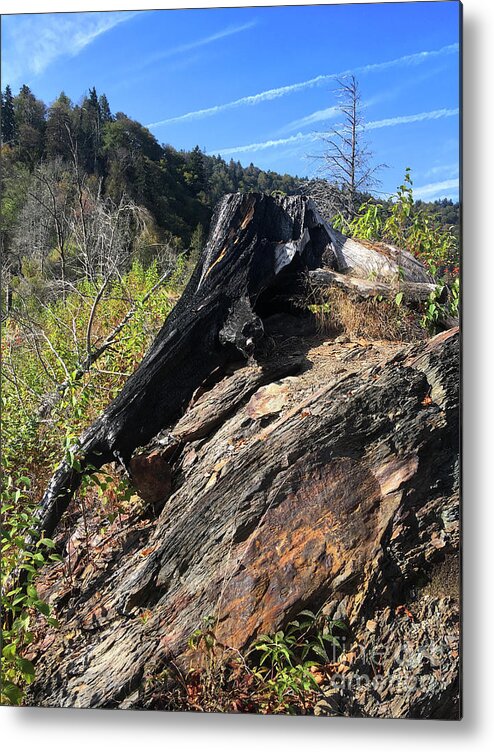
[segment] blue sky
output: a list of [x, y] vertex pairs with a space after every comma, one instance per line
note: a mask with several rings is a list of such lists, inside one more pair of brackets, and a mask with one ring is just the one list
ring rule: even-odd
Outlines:
[[381, 192], [392, 193], [410, 165], [417, 199], [458, 198], [459, 140], [459, 2], [443, 2], [425, 2], [308, 6], [51, 14], [2, 16], [2, 88], [9, 82], [15, 94], [22, 83], [27, 83], [36, 95], [49, 104], [63, 89], [76, 103], [91, 86], [107, 94], [113, 112], [122, 111], [149, 127], [159, 142], [188, 150], [197, 144], [207, 152], [282, 172], [313, 176], [320, 167], [321, 134], [339, 122], [334, 111], [336, 76], [354, 71], [359, 81], [367, 126], [366, 139], [377, 162], [389, 165], [381, 174]]

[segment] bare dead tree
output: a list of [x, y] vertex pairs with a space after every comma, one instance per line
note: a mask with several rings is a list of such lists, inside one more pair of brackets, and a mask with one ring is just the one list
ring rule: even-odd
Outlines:
[[[151, 243], [161, 276], [140, 300], [125, 285], [125, 275], [139, 246], [146, 247], [155, 237], [150, 214], [125, 195], [116, 203], [101, 196], [101, 187], [89, 178], [79, 164], [77, 144], [68, 130], [71, 156], [67, 163], [59, 159], [41, 165], [35, 170], [8, 258], [2, 258], [2, 268], [8, 287], [2, 299], [2, 317], [11, 317], [14, 331], [19, 332], [25, 349], [31, 352], [44, 377], [39, 384], [40, 405], [37, 417], [44, 418], [61, 398], [71, 383], [78, 381], [108, 349], [115, 345], [125, 327], [136, 313], [166, 280], [178, 260], [169, 243]], [[97, 325], [102, 300], [116, 295], [128, 303], [127, 311], [109, 333]], [[73, 346], [66, 352], [60, 350], [45, 324], [50, 318], [55, 330], [64, 330]], [[11, 358], [7, 367], [7, 376], [18, 395], [20, 380], [15, 358]], [[69, 309], [69, 318], [60, 315], [50, 303], [60, 292]], [[90, 280], [91, 286], [79, 285], [82, 279]], [[15, 301], [13, 306], [11, 289], [15, 289]], [[81, 322], [85, 331], [81, 337]]]
[[378, 185], [377, 172], [386, 165], [372, 165], [372, 155], [365, 138], [365, 123], [358, 81], [353, 75], [337, 79], [338, 87], [335, 92], [338, 102], [337, 107], [341, 116], [340, 123], [320, 137], [326, 148], [323, 153], [311, 157], [321, 162], [319, 172], [322, 179], [310, 180], [304, 187], [306, 192], [314, 199], [326, 216], [330, 219], [337, 213], [341, 213], [347, 219], [351, 219], [357, 211], [358, 194], [370, 190]]
[[341, 188], [337, 185], [331, 183], [321, 177], [303, 181], [300, 186], [301, 192], [313, 199], [321, 214], [327, 221], [331, 221], [342, 209]]
[[72, 240], [77, 254], [78, 265], [86, 278], [92, 281], [109, 279], [117, 273], [126, 271], [136, 243], [139, 237], [145, 229], [149, 216], [145, 209], [137, 205], [127, 196], [123, 195], [117, 205], [110, 199], [105, 200], [94, 194], [87, 187], [83, 212], [78, 206], [74, 208], [70, 222]]
[[66, 165], [59, 158], [51, 162], [40, 166], [34, 172], [32, 188], [27, 192], [30, 200], [39, 205], [45, 226], [53, 237], [55, 245], [55, 249], [59, 259], [62, 288], [62, 295], [65, 300], [65, 284], [67, 277], [67, 250], [70, 234], [70, 227], [68, 222], [69, 210], [73, 197], [73, 192], [71, 184], [68, 178]]

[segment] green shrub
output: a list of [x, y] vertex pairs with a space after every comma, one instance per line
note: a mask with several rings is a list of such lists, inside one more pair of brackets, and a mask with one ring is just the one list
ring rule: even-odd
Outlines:
[[50, 606], [39, 597], [34, 582], [36, 575], [46, 562], [58, 560], [59, 556], [53, 553], [54, 543], [51, 539], [37, 537], [33, 503], [29, 497], [30, 479], [25, 476], [8, 476], [2, 489], [1, 514], [2, 518], [1, 535], [2, 634], [1, 703], [16, 705], [21, 703], [25, 687], [34, 679], [35, 671], [33, 664], [21, 655], [34, 638], [32, 628], [36, 613], [40, 613], [51, 626], [58, 626], [56, 620], [50, 616]]
[[373, 241], [380, 241], [395, 245], [413, 254], [427, 265], [433, 276], [442, 276], [445, 272], [452, 273], [458, 266], [459, 249], [457, 240], [452, 227], [446, 228], [441, 227], [439, 220], [427, 214], [424, 209], [416, 206], [413, 196], [413, 184], [410, 168], [407, 167], [403, 183], [397, 188], [397, 192], [389, 204], [370, 200], [362, 204], [356, 216], [349, 223], [340, 214], [334, 221], [335, 226], [353, 237]]

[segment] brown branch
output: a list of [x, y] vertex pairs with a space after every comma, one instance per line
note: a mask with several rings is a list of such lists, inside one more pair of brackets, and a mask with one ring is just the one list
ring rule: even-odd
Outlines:
[[[78, 365], [73, 373], [72, 379], [68, 376], [63, 382], [57, 385], [56, 389], [45, 398], [39, 412], [41, 417], [46, 417], [55, 406], [60, 401], [71, 382], [80, 380], [84, 374], [88, 372], [93, 364], [114, 344], [120, 333], [126, 325], [133, 317], [140, 306], [144, 305], [151, 296], [166, 280], [171, 275], [171, 270], [167, 270], [160, 278], [154, 286], [144, 295], [139, 304], [134, 304], [124, 317], [105, 338], [101, 345], [93, 349], [88, 344], [88, 353], [82, 362]], [[102, 286], [100, 293], [104, 288]], [[89, 335], [90, 330], [88, 326]]]

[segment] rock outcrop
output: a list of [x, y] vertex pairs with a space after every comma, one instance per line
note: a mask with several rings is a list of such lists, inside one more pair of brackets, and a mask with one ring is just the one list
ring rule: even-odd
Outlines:
[[[293, 279], [283, 278], [259, 304], [261, 292], [248, 300], [250, 319], [259, 318], [263, 330], [253, 356], [241, 359], [241, 347], [201, 376], [178, 415], [143, 427], [125, 461], [137, 492], [127, 510], [102, 531], [94, 508], [85, 512], [92, 536], [81, 544], [79, 515], [70, 506], [56, 539], [71, 555], [70, 577], [63, 562], [44, 572], [39, 591], [51, 603], [62, 628], [48, 630], [31, 651], [37, 667], [36, 679], [29, 691], [29, 703], [45, 706], [152, 708], [145, 681], [170, 665], [187, 666], [188, 639], [206, 617], [214, 617], [216, 636], [222, 643], [243, 650], [258, 634], [274, 631], [307, 607], [346, 623], [345, 646], [322, 685], [317, 714], [386, 717], [459, 717], [459, 336], [457, 327], [418, 343], [337, 339], [316, 332], [310, 316], [298, 317], [269, 302], [293, 291]], [[332, 245], [331, 229], [318, 220], [315, 209], [305, 205], [301, 224], [288, 230], [277, 259], [297, 256], [315, 269], [324, 263], [343, 273], [336, 261], [345, 245]], [[222, 338], [232, 344], [246, 313], [232, 307]], [[246, 199], [234, 225], [246, 229], [256, 212], [256, 199]], [[414, 283], [431, 283], [415, 261], [410, 261]], [[260, 222], [249, 250], [255, 254], [263, 232]], [[209, 269], [220, 262], [221, 255], [208, 259]]]

